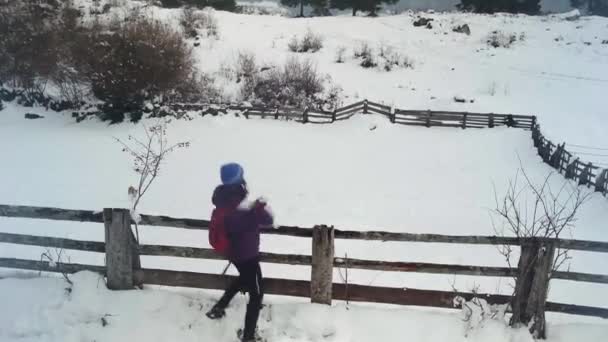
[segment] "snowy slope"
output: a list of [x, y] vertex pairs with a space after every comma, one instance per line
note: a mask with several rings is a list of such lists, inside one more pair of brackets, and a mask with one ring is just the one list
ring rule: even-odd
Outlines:
[[[202, 314], [213, 305], [212, 298], [199, 292], [170, 292], [158, 290], [111, 292], [99, 284], [104, 281], [92, 273], [79, 273], [72, 278], [74, 285], [70, 287], [60, 279], [0, 279], [0, 298], [4, 306], [0, 313], [0, 340], [7, 342], [39, 341], [52, 342], [110, 341], [115, 342], [142, 341], [155, 342], [178, 341], [236, 341], [235, 331], [241, 326], [245, 307], [244, 297], [238, 296], [227, 312], [227, 317], [220, 321], [210, 321]], [[448, 313], [399, 308], [378, 309], [357, 305], [346, 306], [342, 304], [331, 307], [308, 304], [275, 304], [262, 310], [258, 327], [262, 335], [272, 342], [356, 342], [381, 341], [454, 342], [458, 341], [479, 342], [533, 342], [525, 329], [516, 330], [508, 328], [505, 323], [497, 320], [488, 320], [465, 336], [465, 324], [458, 313]], [[608, 333], [608, 325], [573, 324], [557, 325], [548, 324], [548, 342], [601, 341]], [[72, 291], [66, 294], [66, 288]]]
[[[538, 115], [546, 135], [553, 140], [576, 144], [608, 147], [608, 120], [603, 103], [603, 95], [608, 88], [608, 44], [600, 44], [608, 38], [608, 18], [584, 17], [578, 21], [568, 21], [555, 17], [536, 17], [503, 15], [491, 16], [453, 13], [441, 14], [421, 14], [435, 19], [432, 30], [414, 27], [412, 23], [417, 14], [407, 14], [374, 18], [333, 17], [296, 19], [268, 16], [250, 16], [217, 12], [221, 39], [205, 42], [196, 50], [203, 70], [215, 73], [222, 66], [235, 61], [239, 51], [253, 52], [259, 60], [268, 63], [279, 63], [293, 55], [287, 48], [288, 41], [295, 35], [301, 36], [309, 29], [324, 36], [324, 47], [319, 53], [300, 55], [315, 61], [320, 71], [331, 75], [334, 81], [343, 87], [347, 96], [346, 103], [362, 98], [394, 104], [401, 108], [411, 109], [462, 110], [477, 112], [509, 113]], [[395, 70], [391, 72], [363, 69], [352, 58], [352, 50], [365, 41], [374, 49], [383, 44], [414, 60], [414, 69]], [[524, 41], [515, 43], [511, 49], [489, 48], [485, 42], [489, 33], [495, 30], [525, 36]], [[338, 47], [346, 47], [348, 60], [343, 64], [336, 64], [334, 60]], [[451, 32], [452, 27], [468, 22], [472, 32], [471, 36]], [[454, 96], [476, 99], [474, 103], [461, 104], [453, 101]], [[158, 16], [176, 16], [174, 11], [163, 10]]]

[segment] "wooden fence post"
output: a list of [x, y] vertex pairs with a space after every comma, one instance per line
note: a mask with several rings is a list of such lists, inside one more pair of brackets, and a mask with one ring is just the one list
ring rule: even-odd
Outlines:
[[279, 108], [276, 108], [274, 115], [276, 121], [277, 120], [279, 119]]
[[309, 109], [308, 107], [306, 108], [305, 109], [303, 113], [303, 123], [308, 123], [308, 113]]
[[515, 291], [511, 304], [513, 312], [510, 322], [512, 326], [518, 326], [522, 325], [529, 326], [530, 330], [534, 337], [542, 339], [546, 338], [545, 315], [545, 308], [549, 285], [555, 254], [555, 246], [550, 242], [542, 242], [534, 238], [522, 242], [520, 258], [518, 264]]
[[364, 100], [363, 105], [363, 114], [368, 114], [368, 100], [366, 100], [368, 99]]
[[335, 108], [332, 113], [332, 123], [336, 121], [337, 111]]
[[596, 179], [595, 184], [595, 191], [597, 192], [606, 193], [608, 190], [608, 186], [607, 188], [608, 182], [608, 169], [604, 169], [598, 176]]
[[537, 125], [534, 124], [532, 128], [532, 137], [534, 145], [534, 147], [538, 148], [540, 146], [541, 142], [541, 136], [540, 131]]
[[592, 174], [592, 164], [590, 161], [583, 169], [580, 175], [579, 180], [579, 185], [587, 185], [588, 188], [590, 184], [592, 177], [591, 172]]
[[506, 118], [506, 123], [507, 127], [513, 127], [517, 124], [516, 123], [512, 114], [508, 114]]
[[550, 157], [549, 160], [549, 164], [554, 168], [560, 171], [561, 167], [562, 158], [564, 150], [565, 142], [561, 145], [558, 144], [556, 149]]
[[494, 118], [494, 114], [492, 113], [489, 114], [488, 126], [489, 128], [493, 128], [495, 127]]
[[575, 179], [577, 176], [576, 172], [577, 170], [577, 165], [579, 161], [579, 158], [576, 158], [573, 162], [568, 164], [566, 168], [565, 174], [565, 178], [568, 179]]
[[467, 113], [465, 113], [463, 114], [462, 129], [466, 129], [467, 125]]
[[311, 288], [311, 302], [331, 305], [332, 299], [333, 271], [334, 249], [334, 231], [333, 227], [321, 226], [315, 226], [313, 230], [312, 247]]
[[114, 290], [121, 290], [132, 289], [134, 284], [134, 268], [139, 267], [139, 258], [135, 239], [131, 230], [131, 218], [128, 209], [110, 209], [106, 208], [103, 212], [104, 218], [105, 236], [107, 288]]
[[426, 121], [426, 127], [429, 128], [431, 127], [431, 119], [432, 113], [429, 109], [427, 112]]

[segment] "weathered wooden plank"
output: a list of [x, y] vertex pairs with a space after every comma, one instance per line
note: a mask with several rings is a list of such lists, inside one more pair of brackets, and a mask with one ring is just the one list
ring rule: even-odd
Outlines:
[[337, 115], [338, 116], [340, 117], [346, 115], [358, 113], [363, 113], [363, 108], [361, 107], [356, 107], [342, 112], [338, 112]]
[[383, 110], [386, 111], [390, 112], [391, 108], [391, 107], [386, 105], [374, 102], [368, 100], [367, 103], [368, 103], [368, 107], [370, 108], [373, 106]]
[[582, 282], [597, 283], [608, 284], [608, 275], [572, 272], [552, 271], [552, 279], [557, 279], [577, 281]]
[[547, 302], [545, 307], [546, 311], [577, 315], [585, 316], [598, 317], [606, 319], [608, 318], [608, 308], [604, 308], [587, 306], [568, 304], [557, 303], [551, 302]]
[[[460, 292], [425, 290], [410, 288], [398, 288], [376, 287], [353, 284], [348, 284], [348, 290], [345, 284], [338, 284], [334, 283], [332, 287], [332, 297], [336, 300], [343, 300], [417, 306], [446, 308], [451, 309], [460, 309], [454, 306], [454, 297], [459, 296], [469, 300], [475, 297], [486, 299], [490, 304], [501, 304], [508, 303], [512, 297], [504, 295], [477, 294]], [[146, 284], [214, 289], [224, 289], [236, 277], [201, 273], [172, 271], [153, 269], [144, 269], [136, 272], [136, 278]], [[310, 297], [310, 282], [299, 280], [291, 280], [271, 278], [264, 278], [264, 290], [268, 294], [302, 297]], [[547, 311], [608, 318], [608, 309], [596, 307], [589, 307], [549, 302], [546, 307]]]
[[598, 252], [608, 253], [608, 242], [581, 240], [564, 239], [560, 239], [555, 242], [556, 247], [565, 249]]
[[332, 116], [332, 114], [331, 113], [327, 114], [314, 114], [313, 112], [309, 112], [308, 115], [309, 118], [327, 119], [331, 120]]
[[414, 126], [426, 126], [426, 124], [422, 122], [407, 121], [401, 120], [395, 120], [395, 123], [403, 125]]
[[377, 231], [353, 231], [341, 230], [335, 229], [335, 238], [340, 239], [372, 240], [383, 241], [396, 241], [419, 242], [449, 243], [466, 244], [511, 245], [520, 245], [521, 239], [514, 237], [486, 236], [472, 236], [452, 235], [430, 234], [419, 234]]
[[[140, 245], [138, 249], [140, 255], [157, 256], [165, 256], [191, 258], [219, 260], [225, 260], [225, 257], [220, 255], [212, 249], [191, 247], [156, 245]], [[260, 255], [262, 262], [269, 263], [296, 265], [311, 265], [311, 256], [287, 254], [279, 254], [262, 252]]]
[[341, 114], [346, 111], [355, 108], [360, 108], [360, 110], [362, 110], [364, 101], [359, 101], [352, 104], [336, 109], [337, 114]]
[[90, 222], [103, 223], [103, 215], [101, 211], [79, 210], [48, 207], [23, 206], [15, 205], [0, 205], [0, 216], [7, 217], [21, 218], [42, 219], [67, 221]]
[[105, 253], [105, 246], [104, 242], [100, 242], [76, 240], [62, 238], [35, 236], [18, 234], [6, 233], [0, 232], [0, 242], [24, 245], [38, 246], [65, 249]]
[[479, 276], [510, 277], [516, 275], [516, 270], [506, 267], [497, 267], [447, 264], [440, 264], [417, 262], [397, 262], [354, 259], [348, 258], [348, 260], [340, 258], [335, 258], [333, 267], [344, 268], [385, 271], [406, 272], [437, 274], [449, 274]]
[[372, 107], [368, 107], [368, 111], [374, 113], [386, 116], [390, 116], [390, 112], [381, 110], [382, 109], [377, 109]]
[[63, 273], [70, 274], [82, 271], [90, 271], [105, 274], [105, 267], [101, 266], [70, 263], [63, 263], [59, 262], [51, 264], [47, 261], [33, 260], [10, 258], [0, 258], [0, 268], [5, 268], [29, 270], [38, 271]]

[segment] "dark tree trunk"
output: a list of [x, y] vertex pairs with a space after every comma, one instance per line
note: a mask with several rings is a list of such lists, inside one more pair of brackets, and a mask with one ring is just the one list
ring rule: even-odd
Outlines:
[[529, 326], [531, 332], [535, 338], [542, 339], [546, 338], [545, 313], [545, 308], [548, 291], [548, 285], [553, 264], [555, 252], [555, 248], [552, 244], [546, 243], [532, 242], [534, 243], [522, 245], [520, 258], [518, 266], [518, 273], [515, 291], [511, 304], [513, 312], [510, 323], [513, 326]]
[[358, 15], [357, 14], [358, 9], [355, 7], [353, 7], [352, 10], [352, 15], [354, 16]]
[[300, 2], [300, 17], [304, 17], [304, 1], [302, 0]]

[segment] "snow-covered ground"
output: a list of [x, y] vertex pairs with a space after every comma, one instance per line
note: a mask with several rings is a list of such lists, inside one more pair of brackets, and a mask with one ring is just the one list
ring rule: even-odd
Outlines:
[[[316, 54], [298, 54], [302, 58], [311, 58], [318, 66], [319, 71], [329, 74], [335, 82], [344, 88], [347, 103], [363, 98], [395, 105], [400, 108], [415, 109], [458, 110], [537, 115], [547, 136], [553, 140], [576, 144], [608, 147], [608, 117], [605, 112], [604, 94], [608, 89], [608, 44], [602, 44], [602, 40], [608, 40], [608, 18], [584, 17], [577, 21], [567, 21], [558, 16], [537, 17], [502, 15], [495, 16], [451, 13], [421, 15], [436, 19], [431, 30], [412, 26], [417, 14], [406, 14], [376, 18], [352, 17], [335, 17], [295, 19], [272, 16], [246, 16], [217, 11], [220, 39], [207, 41], [196, 49], [201, 69], [216, 73], [222, 66], [235, 61], [239, 51], [252, 52], [263, 63], [279, 63], [296, 54], [288, 51], [287, 44], [294, 35], [301, 36], [309, 29], [323, 36], [325, 46]], [[414, 69], [395, 69], [390, 72], [360, 68], [352, 56], [353, 50], [364, 42], [377, 49], [382, 43], [414, 61]], [[487, 35], [496, 30], [525, 37], [510, 48], [489, 48], [486, 43]], [[471, 36], [452, 32], [452, 27], [466, 23], [471, 27]], [[337, 50], [345, 46], [347, 61], [341, 65], [334, 62]], [[453, 102], [454, 96], [461, 96], [476, 102], [464, 104]], [[163, 10], [163, 15], [172, 16], [174, 11]]]
[[[328, 223], [342, 229], [395, 231], [425, 233], [494, 235], [489, 213], [494, 206], [494, 188], [501, 195], [521, 164], [535, 181], [553, 171], [537, 157], [528, 131], [504, 128], [473, 130], [410, 127], [390, 124], [385, 118], [369, 115], [326, 126], [224, 116], [170, 122], [168, 128], [170, 141], [191, 141], [191, 147], [171, 155], [158, 179], [140, 206], [140, 212], [180, 217], [209, 218], [211, 193], [219, 181], [218, 166], [227, 161], [242, 162], [253, 196], [265, 195], [269, 200], [279, 224], [309, 226]], [[324, 36], [324, 47], [319, 53], [306, 55], [345, 89], [346, 103], [366, 98], [408, 109], [437, 109], [538, 115], [544, 131], [552, 140], [595, 146], [608, 146], [604, 96], [608, 83], [608, 46], [600, 43], [608, 34], [606, 18], [586, 17], [570, 22], [557, 17], [487, 16], [467, 14], [424, 14], [435, 18], [433, 30], [412, 27], [413, 14], [374, 18], [341, 17], [294, 19], [270, 16], [250, 16], [217, 12], [220, 40], [206, 40], [196, 50], [199, 66], [222, 81], [220, 68], [235, 61], [239, 51], [251, 51], [263, 63], [280, 63], [293, 54], [287, 51], [287, 41], [309, 29]], [[92, 120], [76, 124], [68, 113], [62, 114], [8, 104], [0, 114], [0, 180], [0, 203], [86, 209], [128, 206], [127, 187], [136, 182], [129, 157], [113, 139], [142, 134], [142, 124], [109, 125]], [[64, 285], [54, 280], [0, 280], [2, 301], [26, 300], [41, 304], [13, 316], [10, 310], [0, 309], [0, 316], [12, 319], [0, 331], [14, 339], [21, 337], [19, 317], [38, 317], [40, 336], [28, 335], [22, 340], [65, 341], [85, 339], [106, 328], [117, 336], [142, 333], [162, 341], [166, 329], [182, 329], [186, 340], [202, 338], [204, 331], [223, 335], [227, 326], [235, 327], [240, 320], [215, 325], [198, 318], [198, 302], [208, 305], [209, 299], [199, 292], [192, 296], [151, 291], [110, 295], [83, 275], [84, 300], [93, 301], [89, 307], [78, 304], [79, 281], [69, 302], [61, 294]], [[320, 340], [300, 325], [317, 316], [320, 331], [331, 325], [343, 334], [347, 324], [354, 335], [329, 337], [330, 341], [366, 341], [378, 331], [386, 332], [397, 326], [414, 330], [412, 340], [445, 341], [463, 326], [456, 315], [421, 316], [420, 311], [326, 308], [282, 304], [278, 309], [290, 333], [301, 334], [294, 340]], [[355, 258], [499, 266], [507, 266], [495, 247], [431, 244], [337, 241], [336, 254]], [[353, 283], [433, 289], [451, 289], [452, 282], [464, 292], [479, 284], [481, 292], [510, 293], [509, 279], [362, 271], [350, 271], [349, 278]], [[0, 218], [0, 231], [104, 241], [102, 225]], [[367, 41], [373, 49], [381, 43], [413, 59], [416, 67], [388, 72], [360, 68], [352, 58], [352, 49]], [[582, 209], [571, 238], [607, 241], [608, 200], [595, 192]], [[552, 280], [549, 300], [554, 301], [608, 307], [607, 286]], [[143, 243], [207, 247], [207, 232], [142, 227]], [[144, 257], [142, 266], [218, 273], [225, 266], [222, 262], [156, 257]], [[263, 251], [310, 254], [310, 240], [266, 235], [261, 243]], [[597, 253], [574, 253], [571, 271], [604, 273], [608, 255]], [[488, 49], [484, 37], [496, 29], [526, 37], [509, 49]], [[265, 276], [309, 279], [309, 268], [264, 264]], [[0, 243], [0, 256], [39, 259], [43, 249]], [[580, 326], [559, 326], [551, 341], [567, 341], [584, 337]], [[103, 254], [71, 252], [64, 256], [74, 262], [103, 264]], [[136, 323], [150, 328], [129, 330], [115, 318], [144, 314], [149, 320]], [[469, 23], [472, 36], [451, 32], [452, 25]], [[338, 47], [347, 47], [347, 63], [333, 63]], [[154, 16], [177, 19], [178, 11], [154, 9]], [[498, 335], [510, 341], [527, 341], [515, 331]], [[447, 327], [429, 332], [418, 318]], [[103, 329], [96, 324], [106, 312], [114, 323]], [[583, 318], [550, 315], [552, 324]], [[23, 120], [26, 112], [42, 113], [45, 119]], [[235, 96], [237, 86], [226, 83], [226, 97]], [[489, 341], [499, 327], [490, 328], [480, 340]], [[476, 100], [472, 103], [454, 103], [454, 95]], [[157, 320], [180, 321], [169, 328], [156, 324]], [[47, 288], [45, 300], [28, 294]], [[107, 311], [106, 302], [120, 304], [117, 312]], [[371, 328], [357, 323], [379, 317]], [[559, 174], [551, 180], [555, 187], [565, 181]], [[589, 333], [607, 333], [601, 328], [589, 327]], [[64, 307], [68, 316], [52, 317]], [[390, 335], [385, 340], [395, 340], [402, 335]], [[183, 327], [192, 320], [192, 331]]]
[[[108, 341], [117, 342], [140, 341], [158, 342], [175, 341], [236, 341], [236, 331], [241, 327], [245, 308], [245, 298], [238, 295], [222, 321], [209, 321], [203, 314], [213, 303], [212, 298], [200, 292], [170, 292], [152, 289], [142, 291], [110, 292], [103, 286], [103, 280], [93, 273], [80, 273], [72, 277], [73, 286], [68, 286], [62, 279], [0, 279], [0, 298], [2, 302], [0, 313], [0, 339], [4, 342], [28, 342], [33, 341], [56, 342]], [[394, 342], [406, 340], [421, 342], [533, 342], [525, 329], [514, 330], [507, 327], [503, 321], [489, 320], [468, 332], [460, 314], [399, 308], [371, 308], [366, 306], [341, 304], [331, 307], [320, 305], [290, 303], [273, 305], [262, 310], [259, 323], [260, 334], [272, 342], [321, 342], [358, 342], [379, 341]], [[577, 324], [549, 324], [547, 342], [602, 341], [608, 333], [608, 325]]]

